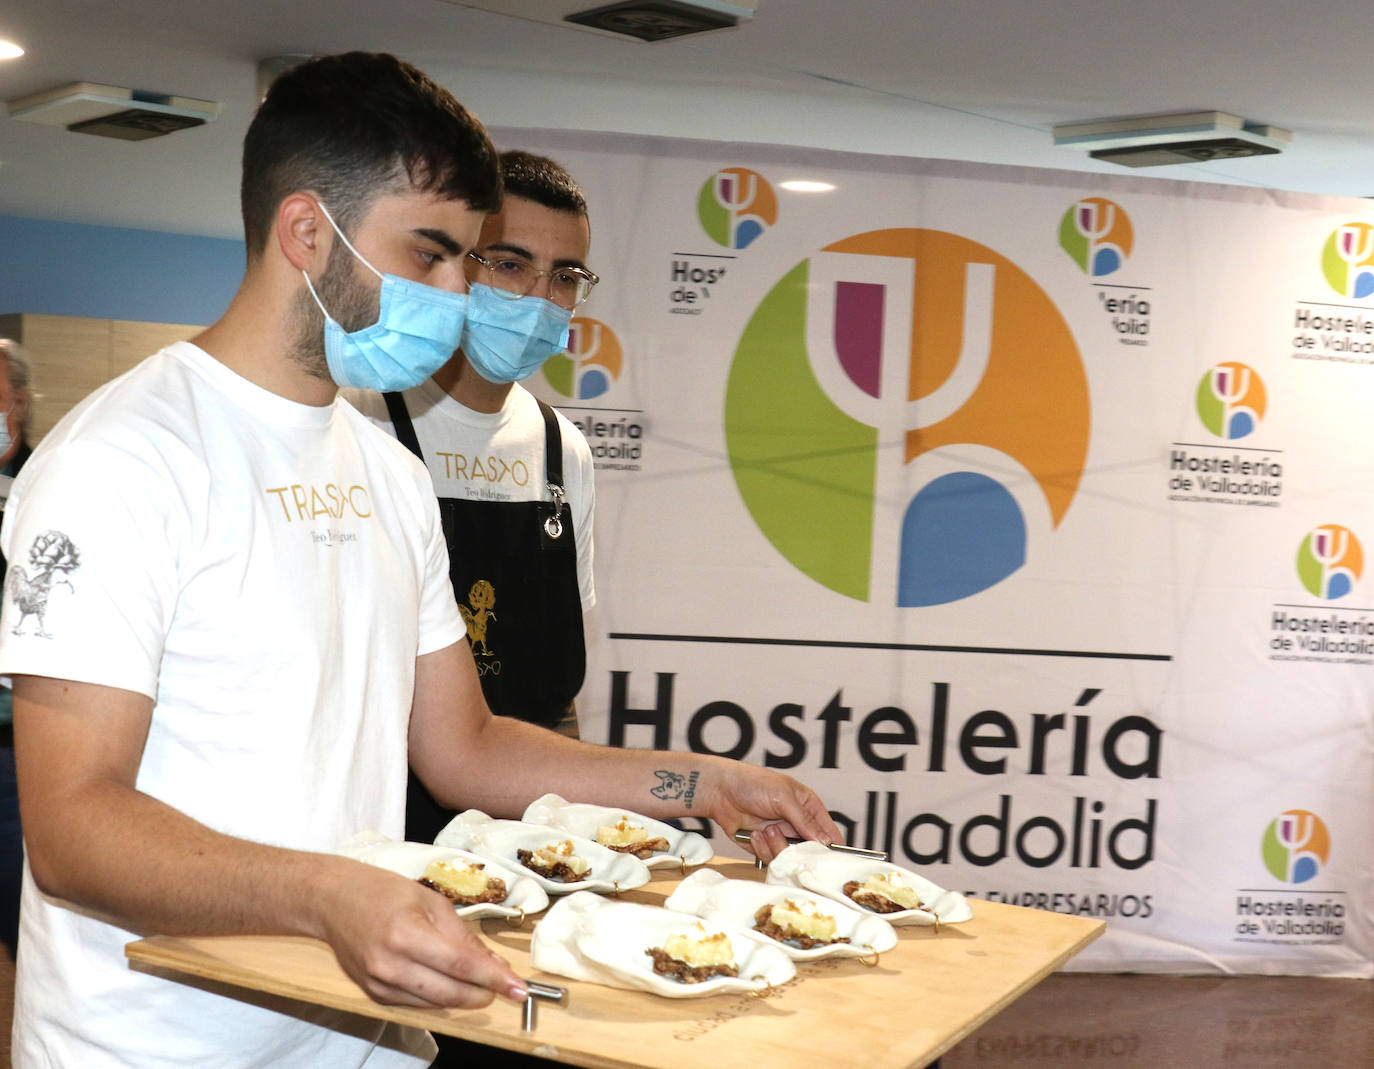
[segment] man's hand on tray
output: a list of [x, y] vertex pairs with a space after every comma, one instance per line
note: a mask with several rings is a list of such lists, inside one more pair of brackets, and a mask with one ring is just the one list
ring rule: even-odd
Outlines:
[[773, 771], [742, 763], [735, 763], [727, 775], [715, 777], [707, 788], [706, 812], [731, 837], [741, 828], [754, 828], [749, 847], [761, 861], [769, 862], [788, 846], [787, 837], [816, 841], [827, 844], [845, 841], [843, 835], [817, 794], [793, 778]]
[[393, 1005], [474, 1009], [489, 1005], [496, 994], [520, 1004], [527, 995], [524, 984], [504, 959], [487, 948], [473, 930], [454, 913], [453, 905], [445, 896], [394, 873], [347, 860], [349, 879], [337, 881], [318, 901], [320, 936], [330, 944], [341, 967], [375, 1002]]

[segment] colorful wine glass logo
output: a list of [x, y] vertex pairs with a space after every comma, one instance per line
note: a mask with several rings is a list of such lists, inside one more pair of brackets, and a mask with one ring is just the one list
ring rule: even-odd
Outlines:
[[940, 605], [974, 595], [1004, 580], [1025, 563], [1033, 534], [1061, 524], [1078, 488], [1089, 443], [1090, 405], [1081, 357], [1064, 318], [1036, 282], [1007, 258], [969, 239], [941, 231], [897, 228], [861, 233], [827, 246], [789, 270], [758, 305], [738, 344], [726, 388], [725, 433], [732, 470], [743, 501], [766, 538], [798, 570], [829, 589], [855, 599], [908, 607]]
[[709, 177], [698, 192], [698, 216], [707, 235], [725, 248], [744, 249], [777, 221], [778, 205], [776, 194], [765, 178], [755, 171], [741, 167], [729, 167]]
[[1196, 407], [1201, 422], [1214, 435], [1227, 439], [1243, 438], [1257, 429], [1265, 414], [1267, 403], [1267, 394], [1263, 380], [1252, 368], [1243, 363], [1231, 361], [1217, 364], [1203, 375], [1196, 389]]
[[1059, 244], [1083, 271], [1093, 277], [1100, 277], [1113, 273], [1125, 264], [1133, 249], [1133, 228], [1128, 214], [1116, 202], [1100, 197], [1087, 197], [1073, 204], [1060, 219]]
[[1297, 572], [1302, 585], [1314, 596], [1328, 600], [1340, 598], [1350, 593], [1362, 573], [1363, 557], [1361, 542], [1351, 530], [1338, 524], [1327, 524], [1315, 528], [1303, 538], [1297, 553]]
[[1374, 223], [1350, 222], [1336, 228], [1328, 238], [1322, 251], [1322, 268], [1327, 281], [1338, 294], [1351, 298], [1362, 298], [1374, 294]]
[[1315, 877], [1327, 863], [1331, 847], [1329, 831], [1322, 820], [1315, 814], [1306, 810], [1294, 809], [1283, 812], [1269, 824], [1262, 839], [1262, 856], [1266, 869], [1277, 879], [1294, 884], [1306, 882]]
[[604, 395], [620, 377], [624, 367], [623, 349], [615, 333], [601, 321], [585, 317], [575, 317], [570, 324], [568, 346], [564, 353], [553, 356], [543, 366], [544, 377], [551, 387], [564, 396], [577, 400], [590, 400]]

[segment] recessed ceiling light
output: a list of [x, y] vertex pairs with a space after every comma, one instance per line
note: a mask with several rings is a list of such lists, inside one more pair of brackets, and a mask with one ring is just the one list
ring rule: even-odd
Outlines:
[[0, 60], [14, 59], [24, 55], [24, 49], [18, 45], [8, 41], [0, 40]]
[[796, 192], [823, 192], [832, 191], [836, 188], [834, 184], [822, 181], [802, 180], [787, 180], [779, 183], [781, 188]]

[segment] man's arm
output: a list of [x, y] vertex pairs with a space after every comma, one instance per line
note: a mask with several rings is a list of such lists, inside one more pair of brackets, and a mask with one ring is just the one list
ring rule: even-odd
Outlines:
[[758, 766], [709, 755], [603, 747], [576, 741], [514, 719], [491, 716], [484, 702], [469, 647], [464, 641], [417, 659], [415, 697], [410, 730], [410, 765], [438, 801], [454, 809], [477, 808], [496, 816], [518, 817], [533, 799], [549, 791], [575, 801], [623, 807], [660, 818], [694, 815], [713, 819], [729, 836], [742, 827], [756, 828], [751, 848], [766, 861], [785, 848], [787, 835], [827, 842], [843, 842], [843, 836], [816, 794], [791, 777]]
[[134, 787], [152, 715], [152, 700], [133, 691], [33, 676], [14, 677], [15, 748], [28, 857], [36, 884], [47, 894], [96, 911], [112, 923], [131, 930], [175, 934], [297, 934], [328, 940], [344, 970], [375, 1000], [395, 1004], [475, 1008], [490, 1003], [493, 991], [519, 1001], [525, 994], [517, 976], [470, 932], [444, 897], [398, 875], [339, 856], [270, 847], [218, 833]]

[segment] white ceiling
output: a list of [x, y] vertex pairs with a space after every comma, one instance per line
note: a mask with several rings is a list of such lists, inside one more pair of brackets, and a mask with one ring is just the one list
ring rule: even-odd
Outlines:
[[[938, 157], [1361, 196], [1374, 192], [1374, 108], [1369, 108], [1374, 2], [1359, 0], [1280, 5], [1268, 0], [824, 0], [758, 0], [758, 16], [738, 29], [650, 45], [433, 0], [6, 0], [0, 11], [0, 37], [21, 43], [28, 55], [0, 65], [0, 99], [8, 100], [79, 80], [219, 101], [222, 117], [206, 126], [138, 144], [90, 136], [0, 117], [0, 213], [236, 238], [238, 152], [256, 97], [256, 61], [269, 56], [364, 49], [389, 51], [408, 59], [447, 86], [512, 148], [522, 127], [587, 129], [800, 145], [897, 155]], [[1059, 121], [1217, 109], [1294, 131], [1290, 149], [1278, 156], [1130, 171], [1051, 144], [1050, 126]]]

